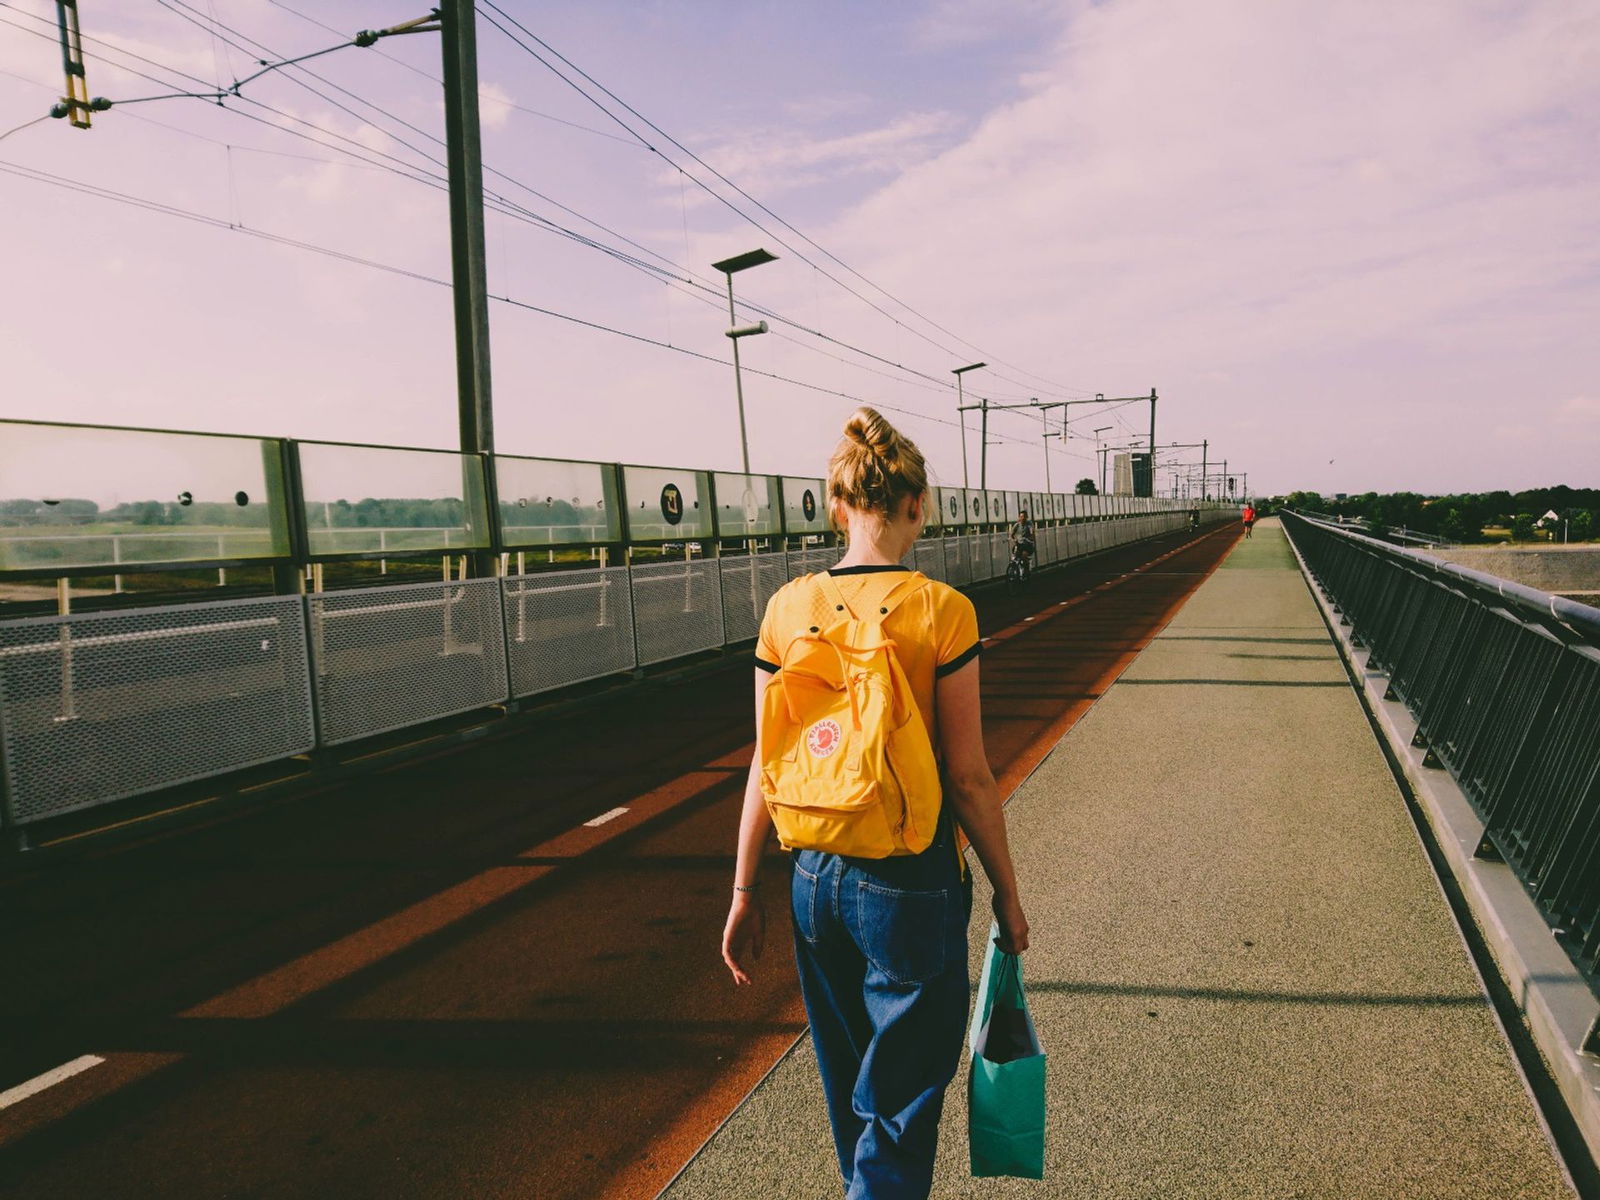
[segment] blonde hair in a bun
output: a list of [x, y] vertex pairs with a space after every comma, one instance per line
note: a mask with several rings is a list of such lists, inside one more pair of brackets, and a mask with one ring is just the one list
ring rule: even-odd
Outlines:
[[845, 425], [844, 435], [829, 462], [827, 493], [830, 502], [837, 501], [857, 511], [870, 512], [885, 518], [896, 512], [907, 498], [922, 495], [927, 489], [926, 463], [920, 450], [874, 409], [863, 405], [854, 412]]

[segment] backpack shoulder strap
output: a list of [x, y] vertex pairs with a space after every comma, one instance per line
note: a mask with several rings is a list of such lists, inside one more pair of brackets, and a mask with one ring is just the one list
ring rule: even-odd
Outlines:
[[922, 591], [930, 581], [926, 575], [919, 571], [912, 571], [907, 578], [896, 584], [880, 602], [881, 612], [878, 619], [883, 620], [904, 602]]
[[[870, 615], [870, 619], [881, 622], [903, 602], [919, 592], [929, 581], [927, 576], [917, 571], [911, 571], [906, 578], [897, 582], [879, 602], [880, 613]], [[826, 572], [820, 572], [815, 577], [825, 599], [853, 619], [860, 619], [850, 607], [842, 591], [832, 577]]]
[[827, 571], [817, 572], [813, 577], [817, 582], [819, 589], [827, 602], [844, 611], [853, 619], [855, 614], [849, 607], [842, 591], [832, 577]]

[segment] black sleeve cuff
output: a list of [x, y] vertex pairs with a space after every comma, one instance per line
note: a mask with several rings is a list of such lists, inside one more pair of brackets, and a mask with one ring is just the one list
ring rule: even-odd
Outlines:
[[779, 670], [779, 666], [763, 659], [758, 656], [754, 656], [754, 662], [756, 667], [769, 673], [775, 673]]
[[936, 678], [941, 678], [959, 669], [978, 656], [981, 649], [981, 641], [975, 643], [967, 650], [950, 661], [940, 665], [936, 669]]

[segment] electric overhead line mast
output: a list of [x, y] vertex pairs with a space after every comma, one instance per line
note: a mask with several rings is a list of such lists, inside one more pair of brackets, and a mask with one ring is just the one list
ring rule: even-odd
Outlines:
[[65, 94], [60, 102], [51, 109], [51, 117], [68, 117], [75, 128], [89, 129], [91, 122], [90, 112], [106, 110], [111, 103], [103, 98], [89, 99], [85, 64], [83, 56], [78, 17], [77, 0], [57, 0], [57, 11], [66, 81]]

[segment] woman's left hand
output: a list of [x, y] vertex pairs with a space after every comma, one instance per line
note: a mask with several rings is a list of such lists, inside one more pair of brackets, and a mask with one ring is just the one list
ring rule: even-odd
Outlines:
[[764, 909], [757, 893], [735, 893], [725, 929], [722, 944], [722, 957], [732, 974], [736, 985], [750, 985], [749, 964], [760, 958], [764, 947], [765, 927]]

